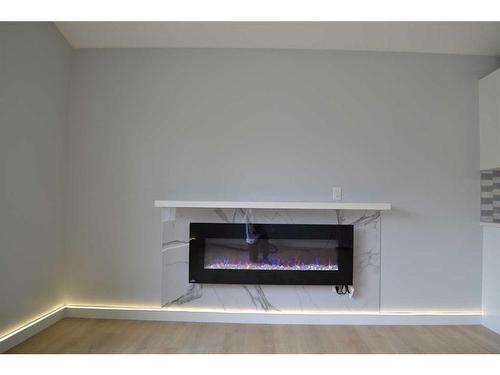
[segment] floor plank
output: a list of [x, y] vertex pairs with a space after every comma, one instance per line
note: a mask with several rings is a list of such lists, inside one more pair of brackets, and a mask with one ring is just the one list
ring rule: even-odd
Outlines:
[[11, 349], [6, 353], [285, 353], [455, 353], [459, 354], [474, 353], [500, 353], [500, 336], [481, 326], [351, 326], [281, 325], [197, 323], [66, 318]]

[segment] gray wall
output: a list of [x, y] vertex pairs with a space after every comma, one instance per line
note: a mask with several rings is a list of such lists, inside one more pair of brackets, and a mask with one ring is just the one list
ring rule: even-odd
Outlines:
[[271, 50], [140, 50], [77, 50], [75, 54], [70, 110], [70, 172], [68, 216], [68, 298], [70, 303], [158, 305], [160, 301], [160, 259], [161, 227], [159, 210], [152, 208], [153, 199], [250, 200], [286, 200], [329, 201], [332, 186], [343, 186], [345, 202], [392, 202], [394, 210], [382, 216], [382, 253], [381, 310], [445, 310], [450, 311], [479, 310], [481, 306], [481, 231], [479, 225], [479, 148], [477, 79], [499, 67], [499, 61], [493, 58], [418, 54]]
[[67, 115], [67, 98], [69, 83], [71, 48], [51, 23], [0, 23], [0, 256], [0, 336], [27, 321], [63, 304], [64, 218], [64, 175], [65, 147], [64, 143]]

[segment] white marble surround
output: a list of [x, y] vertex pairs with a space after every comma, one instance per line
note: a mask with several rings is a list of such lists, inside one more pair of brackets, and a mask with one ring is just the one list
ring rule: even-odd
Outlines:
[[[380, 211], [334, 210], [287, 210], [251, 209], [213, 209], [183, 208], [176, 211], [175, 220], [163, 222], [163, 246], [162, 305], [167, 308], [192, 308], [197, 310], [236, 311], [350, 312], [355, 311], [378, 312], [380, 308]], [[189, 222], [214, 222], [243, 223], [250, 217], [253, 222], [263, 223], [318, 224], [354, 224], [354, 290], [352, 295], [337, 295], [331, 286], [300, 286], [188, 284], [189, 234]]]

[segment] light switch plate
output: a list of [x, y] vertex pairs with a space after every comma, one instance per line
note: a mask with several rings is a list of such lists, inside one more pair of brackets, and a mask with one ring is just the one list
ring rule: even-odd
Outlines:
[[333, 196], [333, 201], [341, 201], [342, 199], [342, 191], [341, 187], [334, 187], [332, 188]]

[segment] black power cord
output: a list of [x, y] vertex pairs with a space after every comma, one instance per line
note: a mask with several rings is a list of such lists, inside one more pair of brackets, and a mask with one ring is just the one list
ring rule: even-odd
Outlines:
[[334, 287], [338, 295], [344, 295], [349, 293], [349, 286], [347, 285], [338, 285]]

